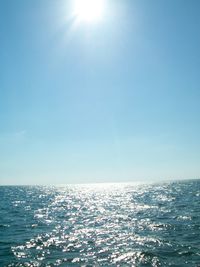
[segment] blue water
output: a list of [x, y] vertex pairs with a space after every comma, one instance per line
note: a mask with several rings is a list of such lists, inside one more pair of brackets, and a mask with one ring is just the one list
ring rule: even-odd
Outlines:
[[181, 266], [200, 266], [200, 180], [143, 185], [125, 184], [80, 185], [55, 187], [27, 186], [0, 186], [0, 266], [135, 266]]

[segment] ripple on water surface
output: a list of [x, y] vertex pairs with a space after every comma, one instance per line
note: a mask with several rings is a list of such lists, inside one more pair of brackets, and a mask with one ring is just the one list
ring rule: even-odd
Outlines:
[[0, 232], [1, 236], [0, 245], [0, 266], [154, 266], [200, 266], [200, 243], [199, 239], [200, 229], [200, 181], [179, 182], [149, 185], [123, 184], [80, 185], [53, 187], [0, 187]]

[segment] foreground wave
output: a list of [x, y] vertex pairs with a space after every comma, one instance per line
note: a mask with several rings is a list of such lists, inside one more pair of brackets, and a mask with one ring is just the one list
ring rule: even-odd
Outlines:
[[123, 184], [80, 185], [53, 187], [27, 186], [0, 187], [0, 266], [139, 266], [181, 266], [200, 266], [200, 180], [147, 185]]

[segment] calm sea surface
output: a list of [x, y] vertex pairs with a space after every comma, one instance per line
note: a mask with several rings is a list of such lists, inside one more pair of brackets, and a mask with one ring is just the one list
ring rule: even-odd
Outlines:
[[153, 266], [190, 266], [200, 266], [200, 180], [157, 184], [146, 184], [141, 185], [127, 184], [79, 185], [54, 187], [28, 186], [0, 186], [0, 266], [133, 266], [144, 267]]

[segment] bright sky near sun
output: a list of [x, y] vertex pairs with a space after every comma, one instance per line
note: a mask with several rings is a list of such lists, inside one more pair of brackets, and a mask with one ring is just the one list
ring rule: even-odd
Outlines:
[[74, 8], [73, 6], [74, 11], [74, 15], [80, 22], [84, 22], [84, 21], [93, 23], [93, 22], [97, 21], [103, 17], [104, 10], [105, 6], [105, 2], [106, 0], [76, 0], [73, 2]]
[[1, 40], [0, 59], [0, 184], [18, 184], [104, 182], [122, 182], [143, 180], [191, 178], [200, 178], [200, 100], [200, 17], [200, 0], [166, 0], [42, 0], [26, 1], [1, 0], [0, 5], [0, 36]]

